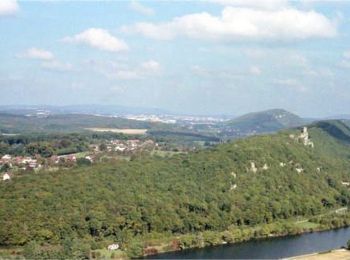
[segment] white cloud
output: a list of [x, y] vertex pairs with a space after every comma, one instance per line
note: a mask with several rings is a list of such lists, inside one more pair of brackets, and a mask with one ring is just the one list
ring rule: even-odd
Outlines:
[[257, 66], [251, 66], [249, 70], [250, 74], [258, 76], [262, 74], [262, 73], [261, 69]]
[[145, 79], [149, 77], [158, 75], [161, 71], [161, 65], [157, 61], [149, 60], [135, 65], [123, 63], [109, 62], [88, 61], [87, 65], [91, 67], [94, 70], [110, 79], [129, 80], [141, 79]]
[[301, 54], [296, 53], [292, 53], [286, 56], [286, 61], [290, 64], [297, 65], [302, 67], [306, 67], [310, 64], [307, 63], [309, 63], [307, 58]]
[[134, 0], [129, 4], [129, 8], [141, 14], [148, 16], [154, 15], [154, 13], [155, 13], [153, 9], [146, 6], [145, 6], [139, 2]]
[[338, 66], [342, 68], [349, 69], [350, 67], [350, 50], [347, 50], [343, 52], [342, 59], [339, 63]]
[[253, 8], [262, 9], [269, 9], [271, 10], [283, 8], [288, 6], [288, 0], [213, 0], [209, 1], [211, 2], [219, 4], [226, 6], [243, 7]]
[[50, 60], [54, 59], [54, 55], [49, 51], [42, 49], [34, 48], [30, 48], [23, 53], [18, 55], [17, 56], [21, 58], [26, 58], [44, 60]]
[[343, 53], [343, 57], [346, 59], [350, 59], [350, 50], [348, 50]]
[[156, 72], [160, 70], [160, 64], [157, 62], [153, 60], [148, 60], [150, 61], [143, 62], [141, 65], [141, 66], [144, 70], [152, 72]]
[[134, 68], [129, 68], [118, 70], [117, 68], [116, 72], [111, 74], [113, 78], [114, 77], [118, 79], [122, 79], [126, 80], [131, 79], [140, 79], [145, 78], [148, 76], [152, 76], [156, 74], [160, 71], [160, 67], [161, 68], [159, 63], [153, 60], [148, 60], [150, 61], [143, 62]]
[[156, 23], [138, 23], [132, 26], [123, 26], [121, 31], [139, 33], [147, 37], [162, 40], [170, 40], [179, 36], [182, 36], [195, 39], [204, 39], [225, 41], [246, 40], [289, 40], [315, 38], [325, 38], [334, 37], [337, 33], [337, 24], [322, 14], [314, 11], [303, 11], [292, 8], [285, 8], [277, 10], [256, 9], [248, 8], [225, 7], [220, 16], [214, 16], [206, 12], [191, 14], [175, 18], [169, 22], [154, 24]]
[[267, 55], [265, 50], [254, 48], [247, 48], [249, 49], [244, 49], [243, 52], [247, 57], [254, 59], [258, 59], [266, 57], [266, 55]]
[[193, 74], [199, 77], [210, 78], [230, 79], [235, 79], [242, 76], [241, 74], [233, 71], [221, 69], [211, 69], [200, 67], [202, 66], [194, 65], [196, 66], [192, 66], [191, 71]]
[[0, 3], [0, 16], [11, 15], [15, 14], [19, 9], [19, 8], [18, 4], [16, 0], [1, 0]]
[[113, 36], [106, 30], [98, 28], [90, 28], [78, 34], [71, 37], [65, 37], [63, 40], [64, 42], [85, 44], [91, 47], [106, 51], [115, 52], [123, 51], [128, 50], [128, 46], [124, 41], [117, 38]]
[[68, 63], [64, 63], [56, 60], [51, 60], [53, 61], [43, 62], [41, 65], [43, 68], [51, 70], [65, 72], [63, 71], [68, 71], [72, 70], [73, 67], [72, 64]]
[[249, 75], [251, 74], [250, 70], [246, 71], [243, 71], [235, 69], [217, 69], [205, 68], [198, 65], [196, 65], [191, 67], [191, 72], [195, 75], [199, 77], [202, 77], [212, 79], [219, 79], [230, 80], [235, 79], [233, 80], [245, 78]]
[[273, 83], [277, 85], [284, 86], [295, 90], [299, 92], [306, 92], [307, 90], [307, 88], [297, 80], [296, 79], [288, 78], [286, 79], [277, 79], [273, 80]]
[[348, 60], [342, 60], [339, 64], [340, 67], [348, 69], [350, 68], [350, 61]]
[[301, 71], [303, 75], [313, 77], [317, 77], [317, 79], [324, 78], [333, 78], [335, 75], [333, 71], [331, 69], [323, 67], [319, 68], [306, 67]]

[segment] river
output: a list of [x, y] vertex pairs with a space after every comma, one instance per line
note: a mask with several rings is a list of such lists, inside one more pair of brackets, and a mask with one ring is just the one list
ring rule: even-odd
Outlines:
[[303, 235], [290, 236], [250, 241], [241, 243], [196, 249], [192, 249], [174, 252], [165, 253], [147, 257], [149, 259], [206, 259], [210, 258], [223, 259], [276, 259], [300, 255], [317, 252], [327, 251], [345, 246], [350, 237], [350, 227], [333, 230], [302, 234]]

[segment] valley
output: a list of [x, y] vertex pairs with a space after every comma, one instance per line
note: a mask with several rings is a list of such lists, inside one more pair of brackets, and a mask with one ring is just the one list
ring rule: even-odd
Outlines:
[[[27, 252], [29, 246], [38, 248], [35, 254], [58, 258], [63, 253], [62, 248], [68, 243], [67, 255], [74, 253], [96, 258], [108, 244], [118, 243], [120, 254], [133, 257], [167, 251], [245, 241], [250, 239], [284, 235], [347, 226], [350, 222], [347, 206], [350, 200], [349, 147], [350, 129], [346, 121], [332, 120], [312, 123], [305, 128], [297, 127], [225, 142], [204, 148], [163, 156], [153, 152], [140, 154], [128, 160], [108, 160], [69, 168], [63, 167], [53, 171], [43, 169], [35, 173], [23, 174], [0, 183], [0, 221], [2, 226], [9, 226], [11, 229], [0, 229], [1, 244], [7, 247], [19, 247], [27, 245], [20, 254]], [[176, 143], [168, 140], [162, 145], [175, 147], [178, 151], [183, 140], [176, 139]], [[124, 139], [127, 143], [130, 137], [120, 135]], [[101, 143], [108, 144], [102, 135]]]

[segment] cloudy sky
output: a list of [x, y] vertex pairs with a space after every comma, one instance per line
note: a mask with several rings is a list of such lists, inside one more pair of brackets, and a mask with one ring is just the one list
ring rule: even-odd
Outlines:
[[101, 104], [161, 108], [176, 112], [192, 114], [230, 114], [235, 115], [271, 108], [284, 108], [304, 116], [320, 116], [350, 113], [350, 1], [226, 0], [191, 1], [46, 1], [17, 1], [0, 0], [0, 74], [1, 104], [45, 104], [58, 105], [81, 104]]

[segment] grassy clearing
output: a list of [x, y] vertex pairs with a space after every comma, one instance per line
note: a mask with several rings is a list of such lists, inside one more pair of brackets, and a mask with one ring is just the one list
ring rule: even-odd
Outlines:
[[167, 157], [172, 156], [178, 154], [184, 153], [184, 152], [168, 151], [157, 150], [153, 150], [151, 154], [151, 155], [163, 157]]
[[93, 256], [95, 253], [95, 258], [100, 259], [126, 259], [127, 257], [125, 253], [121, 250], [115, 250], [113, 251], [105, 249], [97, 249], [99, 250], [94, 250], [93, 249], [92, 254]]
[[90, 153], [86, 152], [79, 152], [81, 153], [77, 153], [75, 154], [76, 158], [84, 158], [85, 157]]
[[303, 229], [315, 229], [319, 228], [320, 225], [319, 224], [308, 221], [303, 222], [295, 223], [297, 226]]

